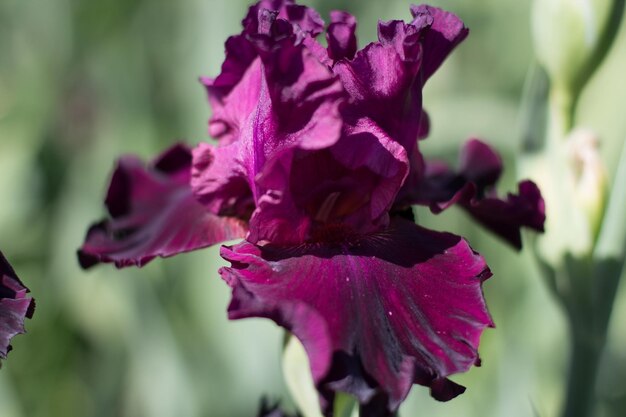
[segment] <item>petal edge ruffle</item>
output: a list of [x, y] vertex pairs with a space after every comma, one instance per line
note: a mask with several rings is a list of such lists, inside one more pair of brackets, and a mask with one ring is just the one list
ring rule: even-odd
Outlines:
[[32, 318], [35, 307], [35, 303], [32, 297], [27, 296], [29, 289], [23, 285], [2, 253], [0, 251], [0, 359], [6, 359], [8, 353], [11, 349], [11, 339], [18, 334], [25, 334], [24, 325], [25, 318]]
[[121, 158], [113, 175], [106, 198], [106, 203], [110, 217], [91, 226], [78, 253], [79, 264], [86, 269], [100, 262], [113, 263], [119, 268], [133, 265], [142, 266], [157, 256], [165, 257], [205, 247], [228, 240], [244, 236], [247, 228], [244, 221], [235, 217], [222, 217], [210, 212], [194, 198], [190, 184], [191, 152], [185, 145], [174, 145], [146, 167], [138, 158], [130, 156]]
[[220, 269], [220, 274], [233, 289], [233, 297], [229, 309], [229, 318], [266, 317], [286, 328], [299, 338], [309, 355], [312, 373], [325, 408], [331, 403], [335, 391], [348, 391], [365, 404], [383, 398], [388, 409], [394, 411], [406, 396], [413, 382], [429, 386], [435, 399], [447, 400], [463, 391], [445, 379], [450, 375], [465, 371], [478, 362], [478, 341], [484, 328], [493, 325], [483, 299], [481, 284], [491, 274], [484, 261], [465, 241], [454, 235], [429, 231], [404, 220], [396, 219], [387, 231], [348, 240], [343, 243], [301, 245], [293, 247], [258, 246], [245, 242], [233, 247], [222, 247], [221, 255], [233, 265]]

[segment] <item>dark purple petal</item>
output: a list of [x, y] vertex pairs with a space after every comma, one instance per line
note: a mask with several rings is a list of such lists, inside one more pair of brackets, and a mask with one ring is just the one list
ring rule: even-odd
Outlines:
[[327, 29], [328, 55], [333, 61], [337, 61], [341, 59], [352, 59], [357, 51], [357, 41], [355, 32], [357, 23], [355, 17], [346, 12], [340, 11], [330, 11], [331, 22]]
[[396, 219], [386, 231], [362, 236], [347, 236], [341, 241], [287, 247], [274, 245], [256, 246], [247, 242], [231, 247], [223, 247], [221, 254], [232, 266], [219, 270], [222, 277], [233, 289], [233, 298], [229, 307], [229, 318], [263, 317], [272, 319], [299, 338], [308, 353], [313, 377], [325, 407], [332, 403], [333, 391], [346, 391], [357, 396], [364, 405], [383, 397], [388, 410], [395, 411], [414, 383], [430, 386], [435, 399], [448, 400], [463, 390], [445, 379], [450, 375], [465, 371], [479, 362], [477, 350], [480, 336], [484, 328], [493, 324], [485, 305], [480, 284], [491, 274], [482, 257], [476, 253], [458, 236], [426, 230], [408, 221]]
[[432, 210], [437, 213], [463, 200], [476, 196], [484, 196], [494, 188], [502, 172], [502, 161], [499, 155], [488, 145], [476, 139], [470, 139], [464, 144], [459, 156], [458, 171], [454, 171], [446, 163], [435, 160], [413, 160], [411, 168], [413, 176], [417, 178], [405, 192], [413, 194], [413, 203], [431, 205]]
[[[333, 70], [339, 77], [351, 100], [347, 111], [352, 114], [371, 118], [391, 136], [410, 152], [423, 128], [421, 84], [416, 88], [412, 88], [420, 67], [421, 57], [421, 46], [418, 42], [420, 33], [415, 27], [399, 21], [380, 24], [379, 32], [390, 38], [377, 43], [373, 43], [358, 52], [352, 61], [342, 60], [336, 63]], [[397, 36], [390, 32], [397, 32]]]
[[202, 203], [209, 212], [219, 215], [229, 215], [247, 219], [254, 208], [254, 203], [252, 199], [252, 191], [248, 182], [241, 152], [244, 148], [240, 142], [234, 142], [226, 146], [216, 147], [206, 143], [200, 143], [193, 151], [193, 162], [191, 172], [191, 187], [198, 202]]
[[315, 38], [324, 29], [324, 22], [319, 15], [314, 9], [301, 5], [294, 4], [293, 0], [261, 0], [250, 7], [247, 15], [242, 22], [245, 34], [252, 35], [263, 31], [259, 29], [259, 16], [264, 10], [275, 11], [276, 18], [287, 21], [294, 28], [294, 32], [301, 32]]
[[[280, 164], [289, 159], [296, 150], [310, 151], [330, 147], [340, 139], [343, 125], [340, 107], [344, 99], [343, 91], [337, 78], [305, 46], [286, 43], [281, 49], [264, 53], [257, 97], [253, 100], [256, 106], [250, 111], [241, 113], [237, 139], [228, 145], [215, 148], [208, 145], [200, 145], [194, 152], [192, 186], [198, 199], [209, 207], [212, 212], [216, 212], [216, 206], [222, 209], [225, 205], [224, 200], [232, 194], [229, 190], [241, 188], [241, 184], [247, 183], [257, 204], [262, 195], [267, 191], [274, 176], [271, 171]], [[287, 176], [282, 182], [287, 184]]]
[[431, 6], [413, 6], [411, 10], [415, 19], [409, 24], [400, 21], [380, 22], [378, 29], [379, 42], [374, 43], [357, 52], [354, 59], [337, 62], [333, 69], [340, 77], [352, 100], [353, 106], [351, 110], [357, 114], [364, 115], [374, 120], [411, 153], [417, 139], [424, 138], [428, 131], [428, 119], [422, 108], [422, 86], [441, 64], [452, 50], [457, 45], [466, 37], [468, 32], [462, 21], [452, 14]]
[[247, 15], [242, 22], [244, 29], [242, 33], [228, 38], [225, 44], [226, 57], [222, 65], [221, 72], [216, 78], [201, 77], [201, 82], [205, 85], [213, 112], [209, 122], [209, 135], [228, 143], [235, 139], [241, 122], [250, 114], [258, 97], [259, 85], [258, 79], [260, 67], [253, 64], [259, 56], [259, 42], [263, 44], [274, 43], [285, 37], [295, 36], [297, 41], [319, 34], [325, 24], [316, 11], [288, 0], [263, 0], [250, 7]]
[[29, 290], [23, 285], [2, 253], [0, 251], [0, 359], [6, 359], [8, 353], [11, 349], [10, 341], [15, 335], [25, 333], [24, 326], [24, 322], [25, 318], [32, 318], [35, 307], [35, 303], [32, 297], [27, 296]]
[[[227, 60], [223, 63], [222, 73], [216, 79], [202, 78], [201, 82], [205, 85], [213, 112], [209, 122], [209, 134], [227, 144], [236, 140], [240, 127], [253, 109], [257, 102], [259, 92], [261, 71], [260, 64], [256, 50], [249, 52], [249, 48], [253, 48], [250, 43], [241, 36], [231, 38], [227, 41]], [[233, 47], [234, 43], [242, 44], [232, 52], [228, 52], [228, 48]], [[237, 60], [228, 58], [231, 53], [237, 56]], [[245, 60], [245, 63], [240, 63], [239, 60]], [[227, 64], [234, 67], [230, 69]]]
[[527, 227], [539, 232], [544, 232], [545, 212], [545, 204], [539, 189], [532, 181], [527, 180], [518, 183], [518, 194], [509, 193], [505, 199], [490, 197], [479, 199], [474, 198], [464, 201], [463, 208], [484, 226], [504, 239], [516, 248], [521, 250], [522, 244], [520, 231], [521, 227]]
[[409, 172], [406, 179], [396, 197], [394, 204], [394, 210], [405, 210], [414, 204], [420, 204], [422, 199], [424, 198], [424, 180], [426, 165], [422, 154], [417, 147], [415, 147], [410, 155], [409, 164]]
[[[421, 25], [407, 24], [400, 20], [394, 20], [386, 22], [381, 21], [378, 25], [378, 37], [381, 45], [392, 47], [397, 53], [403, 62], [411, 62], [420, 59], [421, 64], [421, 52], [422, 54], [420, 39], [423, 35], [422, 32], [428, 29], [433, 20], [425, 19]], [[415, 66], [414, 69], [419, 69], [419, 66]]]
[[157, 256], [165, 257], [205, 247], [228, 240], [244, 236], [246, 232], [245, 222], [238, 217], [220, 217], [207, 211], [194, 197], [190, 185], [191, 151], [183, 145], [175, 145], [147, 166], [134, 156], [121, 157], [113, 174], [105, 202], [110, 215], [108, 219], [93, 225], [88, 231], [85, 242], [78, 252], [79, 262], [84, 269], [101, 262], [113, 262], [118, 267], [134, 265], [141, 266]]
[[[438, 213], [457, 203], [483, 225], [518, 249], [522, 247], [520, 227], [527, 227], [537, 231], [542, 231], [545, 218], [544, 202], [536, 185], [530, 181], [524, 181], [519, 184], [519, 194], [507, 194], [506, 199], [497, 198], [495, 186], [502, 172], [502, 160], [495, 150], [477, 139], [467, 141], [460, 153], [459, 169], [457, 173], [443, 163], [436, 161], [426, 161], [425, 167], [417, 165], [411, 169], [422, 173], [421, 178], [411, 181], [402, 190], [396, 204], [404, 206], [408, 203], [428, 205], [434, 213]], [[409, 178], [417, 177], [417, 174], [411, 174]]]
[[367, 233], [385, 226], [388, 221], [388, 212], [408, 172], [408, 162], [405, 150], [369, 119], [362, 119], [351, 125], [345, 125], [341, 139], [331, 147], [321, 150], [298, 150], [273, 163], [267, 173], [258, 180], [271, 191], [261, 198], [251, 219], [248, 240], [254, 242], [267, 240], [277, 244], [293, 244], [327, 238], [327, 225], [340, 225], [342, 229], [348, 229], [360, 233]]
[[424, 5], [417, 6], [411, 5], [411, 12], [414, 18], [413, 24], [420, 26], [423, 25], [425, 20], [430, 21], [430, 30], [426, 31], [421, 42], [423, 47], [422, 67], [421, 71], [422, 77], [422, 83], [426, 82], [439, 67], [456, 46], [466, 38], [469, 32], [462, 21], [454, 14], [435, 7]]
[[537, 186], [531, 180], [518, 183], [519, 191], [517, 195], [509, 193], [505, 199], [497, 198], [495, 186], [502, 172], [502, 162], [500, 156], [490, 147], [476, 138], [467, 142], [461, 152], [458, 173], [453, 172], [441, 164], [435, 163], [427, 164], [427, 170], [422, 197], [427, 199], [432, 211], [437, 213], [455, 204], [459, 204], [475, 219], [490, 230], [504, 239], [517, 249], [522, 249], [520, 228], [525, 227], [542, 232], [545, 219], [544, 201]]
[[469, 181], [473, 182], [481, 189], [495, 185], [500, 177], [503, 169], [502, 159], [496, 151], [488, 145], [477, 139], [470, 139], [465, 144], [460, 153], [459, 168], [460, 174]]

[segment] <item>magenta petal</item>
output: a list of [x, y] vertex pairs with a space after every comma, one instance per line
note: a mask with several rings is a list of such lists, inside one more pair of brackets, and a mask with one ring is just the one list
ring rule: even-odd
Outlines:
[[433, 212], [437, 213], [457, 203], [479, 196], [484, 197], [496, 184], [502, 172], [502, 161], [499, 155], [493, 148], [477, 139], [470, 139], [464, 144], [459, 155], [458, 172], [451, 169], [446, 163], [435, 160], [414, 160], [411, 167], [412, 175], [420, 179], [414, 180], [408, 193], [413, 193], [414, 203], [430, 205]]
[[[277, 174], [276, 168], [281, 164], [289, 163], [294, 152], [299, 150], [311, 151], [330, 147], [340, 139], [344, 122], [340, 113], [340, 107], [344, 100], [344, 93], [338, 80], [327, 67], [302, 45], [295, 46], [287, 41], [281, 49], [263, 52], [260, 71], [254, 100], [254, 108], [236, 113], [242, 119], [238, 124], [237, 139], [224, 146], [200, 145], [194, 152], [192, 187], [197, 198], [213, 212], [218, 213], [227, 206], [234, 190], [241, 190], [247, 184], [257, 205], [267, 190], [278, 188], [271, 183], [278, 178], [284, 187], [288, 182], [288, 178]], [[233, 92], [238, 91], [239, 85]]]
[[356, 18], [347, 12], [339, 11], [330, 11], [331, 22], [327, 29], [328, 55], [333, 61], [337, 61], [341, 59], [352, 59], [357, 51], [356, 26]]
[[[470, 139], [461, 150], [458, 173], [454, 171], [445, 164], [435, 161], [427, 161], [424, 168], [421, 162], [412, 167], [412, 171], [418, 171], [422, 173], [421, 179], [414, 179], [410, 184], [411, 188], [404, 187], [397, 204], [404, 205], [409, 201], [415, 204], [429, 205], [433, 213], [438, 213], [457, 203], [479, 222], [518, 249], [522, 247], [520, 228], [527, 227], [537, 231], [542, 231], [545, 218], [544, 202], [540, 192], [536, 185], [530, 181], [524, 181], [519, 184], [519, 194], [507, 194], [506, 199], [497, 198], [495, 186], [502, 172], [502, 161], [499, 155], [488, 145], [476, 139]], [[413, 174], [408, 178], [416, 178], [418, 174]]]
[[[240, 126], [250, 113], [257, 102], [259, 87], [260, 66], [254, 64], [259, 58], [259, 42], [272, 43], [283, 37], [289, 37], [293, 35], [298, 39], [315, 36], [322, 31], [324, 23], [316, 11], [288, 0], [263, 0], [251, 6], [247, 15], [242, 22], [244, 29], [242, 33], [228, 38], [225, 44], [226, 57], [222, 65], [220, 74], [216, 78], [201, 77], [201, 82], [205, 85], [213, 112], [209, 125], [209, 135], [228, 143], [235, 140]], [[274, 33], [267, 40], [268, 31]]]
[[351, 100], [347, 111], [353, 114], [371, 118], [411, 153], [417, 138], [425, 136], [427, 125], [422, 107], [422, 84], [419, 75], [422, 57], [422, 47], [420, 40], [423, 32], [428, 30], [427, 26], [419, 27], [399, 21], [379, 22], [379, 42], [370, 44], [358, 52], [351, 61], [343, 60], [336, 63], [333, 70], [340, 78]]
[[350, 125], [346, 126], [346, 136], [335, 145], [331, 150], [335, 158], [339, 161], [353, 173], [356, 180], [364, 186], [368, 183], [357, 175], [358, 170], [366, 169], [374, 179], [371, 185], [365, 190], [369, 194], [368, 219], [373, 220], [379, 218], [390, 209], [393, 202], [409, 171], [409, 162], [405, 149], [391, 138], [370, 119], [363, 118]]
[[222, 277], [233, 289], [233, 298], [229, 307], [229, 318], [267, 317], [289, 330], [301, 340], [309, 356], [312, 373], [324, 406], [328, 406], [335, 390], [347, 391], [357, 396], [362, 404], [384, 396], [388, 410], [395, 410], [406, 396], [413, 382], [430, 386], [435, 397], [444, 401], [461, 392], [445, 380], [446, 376], [465, 371], [477, 363], [479, 338], [484, 328], [493, 325], [484, 302], [481, 284], [491, 274], [482, 257], [474, 252], [461, 237], [427, 230], [405, 220], [396, 219], [387, 230], [374, 234], [347, 238], [343, 241], [286, 247], [267, 245], [261, 247], [245, 242], [233, 247], [223, 247], [221, 254], [232, 266], [219, 270]]
[[265, 10], [275, 12], [276, 18], [286, 21], [292, 25], [295, 32], [302, 32], [310, 36], [314, 37], [321, 33], [324, 27], [324, 21], [314, 9], [302, 5], [298, 5], [292, 0], [260, 0], [249, 8], [247, 16], [243, 19], [242, 24], [244, 28], [244, 33], [248, 35], [253, 35], [263, 31], [259, 26], [259, 15]]
[[34, 312], [35, 304], [33, 298], [26, 295], [30, 291], [23, 285], [2, 253], [0, 251], [0, 359], [6, 359], [7, 354], [11, 349], [10, 341], [15, 335], [25, 333], [24, 326], [24, 322], [25, 318], [32, 318]]
[[342, 120], [340, 113], [340, 107], [345, 100], [345, 93], [338, 78], [312, 52], [302, 45], [295, 45], [286, 41], [280, 48], [262, 55], [265, 77], [258, 102], [259, 110], [256, 121], [251, 125], [254, 129], [255, 153], [265, 155], [265, 160], [270, 159], [270, 153], [289, 147], [298, 147], [306, 149], [318, 149], [327, 147], [337, 141], [341, 132]]
[[501, 175], [503, 168], [502, 160], [498, 153], [493, 148], [477, 139], [470, 139], [464, 145], [461, 151], [459, 165], [460, 174], [469, 181], [474, 182], [480, 188], [495, 185]]
[[175, 145], [146, 167], [138, 158], [130, 156], [121, 158], [113, 175], [106, 199], [110, 219], [94, 224], [88, 231], [85, 242], [78, 252], [79, 262], [84, 269], [101, 262], [113, 262], [118, 267], [134, 265], [141, 266], [157, 256], [165, 257], [205, 247], [228, 240], [244, 236], [247, 230], [244, 221], [234, 217], [219, 217], [209, 212], [195, 200], [190, 186], [191, 152], [184, 145]]
[[252, 193], [242, 161], [243, 144], [239, 142], [234, 142], [225, 146], [218, 147], [205, 143], [201, 143], [192, 151], [193, 159], [191, 173], [191, 186], [196, 199], [205, 206], [206, 210], [217, 215], [227, 215], [242, 218], [248, 218], [253, 209]]
[[[421, 63], [421, 56], [422, 52], [421, 48], [420, 39], [424, 30], [428, 28], [433, 20], [426, 20], [419, 25], [411, 24], [407, 24], [403, 21], [399, 20], [393, 20], [386, 22], [379, 22], [378, 27], [378, 36], [380, 44], [393, 47], [403, 62], [416, 62]], [[420, 67], [415, 65], [414, 70]]]
[[268, 240], [276, 244], [289, 244], [320, 239], [320, 234], [326, 235], [330, 225], [339, 225], [343, 228], [366, 233], [386, 225], [388, 221], [388, 212], [408, 172], [408, 162], [405, 150], [369, 119], [365, 118], [345, 125], [341, 139], [330, 148], [319, 150], [297, 150], [281, 159], [275, 160], [270, 173], [262, 177], [262, 183], [271, 190], [259, 199], [256, 210], [251, 219], [248, 241], [255, 242]]
[[422, 25], [424, 20], [428, 18], [432, 23], [429, 30], [425, 32], [422, 42], [423, 48], [422, 79], [422, 83], [425, 83], [439, 67], [456, 46], [466, 38], [469, 32], [462, 21], [454, 14], [435, 7], [424, 5], [417, 6], [413, 5], [411, 8], [411, 12], [414, 17], [413, 24]]
[[[214, 80], [206, 78], [201, 79], [206, 88], [213, 113], [209, 121], [209, 134], [223, 143], [228, 144], [236, 140], [242, 126], [258, 102], [261, 72], [260, 60], [256, 56], [256, 49], [253, 58], [239, 73], [239, 68], [228, 73], [229, 68], [224, 68], [230, 62], [229, 58], [224, 62], [221, 75]], [[247, 47], [251, 48], [249, 42], [241, 37], [231, 37], [227, 43], [227, 48], [234, 42], [240, 42]], [[231, 54], [236, 54], [241, 49], [241, 59], [249, 59], [245, 57], [248, 53], [246, 48], [238, 48]]]
[[408, 149], [412, 148], [414, 142], [417, 138], [417, 131], [420, 124], [421, 110], [421, 91], [416, 95], [408, 95], [416, 70], [406, 66], [394, 48], [376, 43], [368, 45], [365, 49], [358, 52], [352, 61], [338, 61], [333, 69], [340, 77], [343, 84], [351, 99], [351, 105], [347, 110], [355, 115], [367, 116], [376, 122], [401, 144]]
[[544, 232], [545, 212], [545, 205], [539, 189], [532, 181], [527, 180], [518, 183], [518, 194], [509, 193], [505, 199], [500, 199], [495, 197], [464, 199], [463, 206], [476, 220], [518, 249], [522, 249], [522, 243], [520, 231], [521, 227], [527, 227], [539, 232]]

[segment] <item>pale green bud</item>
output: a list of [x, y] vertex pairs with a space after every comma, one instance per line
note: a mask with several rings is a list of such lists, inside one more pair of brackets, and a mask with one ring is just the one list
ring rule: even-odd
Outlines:
[[542, 260], [553, 267], [558, 267], [567, 256], [582, 258], [589, 256], [593, 251], [604, 215], [608, 191], [608, 178], [605, 166], [599, 154], [599, 140], [593, 132], [583, 129], [576, 129], [562, 141], [550, 141], [547, 148], [542, 152], [529, 155], [521, 160], [519, 165], [520, 173], [523, 177], [528, 177], [535, 181], [541, 190], [546, 204], [546, 214], [545, 233], [538, 237], [537, 251]]
[[534, 42], [537, 58], [549, 75], [554, 89], [558, 90], [560, 95], [571, 96], [571, 100], [575, 101], [582, 88], [602, 60], [614, 38], [623, 14], [624, 0], [535, 0], [532, 12], [532, 26]]
[[321, 412], [318, 394], [313, 381], [310, 369], [309, 362], [305, 349], [296, 337], [289, 335], [284, 348], [282, 362], [284, 378], [289, 391], [300, 412], [306, 417], [323, 417]]
[[608, 174], [599, 152], [599, 140], [593, 131], [586, 129], [575, 129], [567, 139], [569, 154], [569, 158], [573, 173], [575, 203], [585, 214], [595, 241], [600, 229], [605, 209], [608, 189]]
[[[288, 334], [284, 347], [282, 364], [285, 381], [289, 391], [301, 414], [305, 417], [323, 417], [322, 412], [320, 408], [319, 397], [313, 381], [310, 369], [308, 357], [304, 348], [300, 341], [292, 335]], [[356, 406], [356, 401], [353, 397], [343, 393], [336, 392], [333, 407], [333, 415], [336, 417], [358, 417], [358, 409]]]

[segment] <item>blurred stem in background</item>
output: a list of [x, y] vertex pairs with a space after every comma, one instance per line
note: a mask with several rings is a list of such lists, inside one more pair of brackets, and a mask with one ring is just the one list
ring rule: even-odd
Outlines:
[[[305, 417], [322, 417], [323, 413], [320, 407], [318, 392], [314, 385], [307, 354], [304, 348], [298, 339], [286, 331], [284, 342], [284, 349], [282, 357], [282, 365], [284, 378], [289, 391], [301, 414]], [[348, 394], [336, 393], [335, 400], [333, 406], [333, 417], [359, 417], [359, 410], [356, 404], [356, 399]]]
[[[576, 108], [583, 89], [606, 55], [614, 40], [624, 13], [624, 0], [541, 0], [534, 3], [532, 22], [538, 65], [532, 72], [525, 100], [524, 154], [521, 163], [522, 177], [531, 176], [539, 185], [545, 197], [547, 214], [546, 234], [535, 241], [534, 252], [548, 286], [564, 308], [569, 325], [571, 350], [568, 381], [561, 417], [588, 417], [593, 415], [595, 403], [595, 384], [601, 356], [606, 343], [608, 326], [626, 253], [626, 147], [622, 146], [622, 155], [611, 189], [605, 166], [598, 153], [599, 139], [594, 131], [581, 129], [576, 120]], [[547, 114], [547, 120], [542, 124], [543, 113]]]

